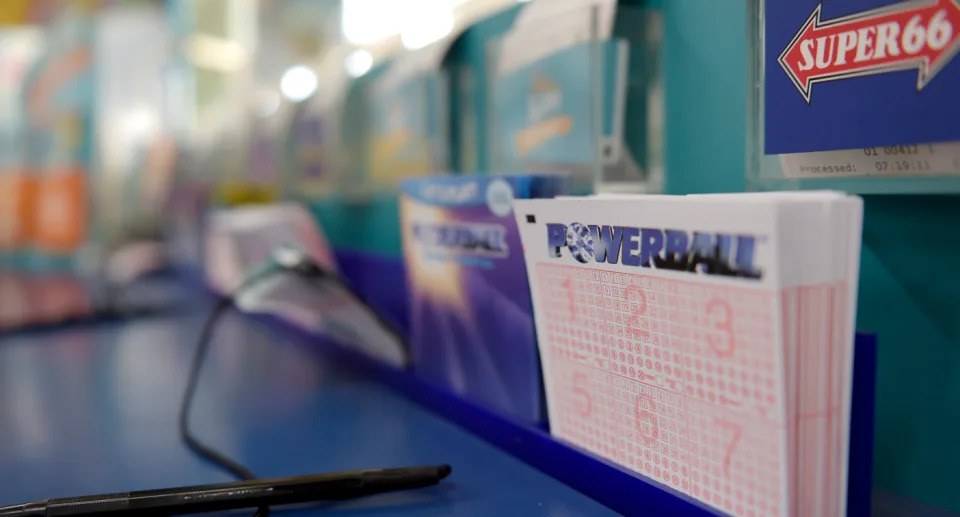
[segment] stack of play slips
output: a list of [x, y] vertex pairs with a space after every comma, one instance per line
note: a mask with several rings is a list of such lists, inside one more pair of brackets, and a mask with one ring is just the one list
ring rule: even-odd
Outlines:
[[832, 192], [686, 196], [607, 196], [515, 201], [533, 302], [552, 434], [728, 513], [747, 516], [829, 516], [845, 514], [849, 440], [854, 326], [863, 205], [859, 197]]

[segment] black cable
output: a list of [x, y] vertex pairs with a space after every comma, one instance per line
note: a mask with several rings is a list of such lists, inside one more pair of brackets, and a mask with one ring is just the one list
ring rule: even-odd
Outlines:
[[[243, 465], [199, 441], [191, 432], [189, 424], [189, 416], [204, 360], [208, 352], [216, 325], [222, 315], [232, 306], [234, 297], [222, 297], [208, 317], [199, 338], [188, 376], [187, 386], [181, 404], [179, 419], [179, 432], [181, 440], [196, 454], [207, 461], [227, 471], [241, 480], [251, 480], [256, 478], [252, 471]], [[253, 517], [269, 517], [269, 507], [259, 507]]]
[[[198, 440], [191, 432], [189, 424], [189, 417], [203, 364], [211, 344], [213, 333], [220, 318], [233, 304], [246, 288], [272, 273], [285, 272], [306, 280], [312, 280], [308, 283], [319, 289], [318, 279], [329, 279], [347, 292], [370, 312], [381, 328], [390, 334], [402, 344], [406, 346], [406, 338], [347, 282], [338, 275], [329, 272], [313, 261], [302, 256], [298, 263], [279, 267], [248, 279], [230, 296], [221, 298], [209, 315], [202, 329], [188, 375], [187, 385], [181, 404], [179, 416], [179, 432], [181, 439], [190, 450], [205, 460], [223, 469], [241, 480], [251, 480], [256, 478], [252, 471], [243, 465]], [[269, 517], [269, 507], [260, 507], [253, 517]]]

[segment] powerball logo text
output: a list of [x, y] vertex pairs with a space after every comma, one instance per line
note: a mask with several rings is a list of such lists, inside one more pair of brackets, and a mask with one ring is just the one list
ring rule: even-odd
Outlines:
[[459, 254], [499, 257], [505, 257], [510, 253], [506, 240], [506, 230], [502, 225], [488, 224], [458, 223], [418, 223], [413, 226], [413, 237], [426, 248], [435, 250], [440, 249]]
[[763, 273], [754, 264], [755, 254], [758, 238], [752, 235], [698, 232], [689, 232], [682, 230], [645, 228], [605, 225], [588, 225], [575, 222], [568, 225], [555, 223], [547, 223], [547, 237], [548, 255], [552, 258], [560, 258], [567, 255], [584, 264], [595, 262], [714, 275], [760, 279]]

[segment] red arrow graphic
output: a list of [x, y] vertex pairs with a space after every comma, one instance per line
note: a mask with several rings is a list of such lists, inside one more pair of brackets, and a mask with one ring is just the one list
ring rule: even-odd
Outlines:
[[821, 8], [819, 4], [800, 30], [779, 56], [778, 61], [806, 101], [810, 102], [812, 85], [816, 83], [902, 70], [919, 68], [917, 91], [922, 90], [957, 53], [960, 48], [960, 0], [915, 0], [826, 21], [820, 20]]

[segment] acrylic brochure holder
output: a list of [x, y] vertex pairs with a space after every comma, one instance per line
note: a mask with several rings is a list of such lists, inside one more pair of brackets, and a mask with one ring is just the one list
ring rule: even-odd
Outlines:
[[607, 191], [634, 192], [659, 192], [662, 188], [662, 132], [659, 60], [660, 19], [653, 11], [620, 7], [610, 2], [595, 0], [584, 4], [532, 2], [519, 14], [511, 30], [488, 46], [488, 88], [491, 93], [489, 120], [491, 169], [497, 173], [533, 172], [570, 174], [575, 192]]
[[[274, 330], [309, 346], [319, 354], [373, 376], [401, 393], [521, 460], [622, 514], [638, 514], [681, 516], [709, 516], [722, 514], [693, 499], [647, 478], [632, 473], [572, 445], [556, 439], [543, 429], [488, 410], [423, 380], [410, 371], [391, 367], [353, 349], [342, 346], [332, 339], [305, 330], [275, 316], [258, 315], [254, 317]], [[848, 481], [847, 517], [869, 517], [871, 508], [873, 441], [874, 389], [877, 348], [875, 335], [858, 333], [855, 340], [852, 419]]]
[[428, 47], [394, 59], [382, 76], [378, 77], [366, 93], [369, 113], [368, 128], [368, 157], [367, 176], [363, 181], [365, 190], [380, 192], [395, 192], [398, 182], [402, 179], [446, 172], [448, 132], [447, 97], [448, 79], [440, 65], [449, 43], [446, 39]]
[[747, 117], [748, 121], [747, 184], [750, 190], [830, 189], [861, 193], [944, 193], [960, 191], [960, 108], [954, 95], [960, 85], [960, 4], [953, 0], [893, 3], [883, 0], [822, 2], [815, 0], [792, 2], [750, 0], [749, 13]]
[[[554, 438], [543, 428], [488, 410], [420, 378], [411, 370], [394, 367], [372, 357], [356, 346], [344, 346], [330, 336], [292, 324], [290, 319], [275, 315], [259, 315], [255, 318], [269, 325], [273, 330], [293, 338], [326, 357], [371, 375], [412, 399], [538, 469], [623, 514], [678, 515], [719, 515], [716, 511], [684, 495], [647, 478], [637, 475], [566, 442]], [[870, 515], [872, 480], [874, 392], [877, 347], [875, 335], [858, 333], [855, 338], [847, 508], [847, 516], [866, 517]]]
[[[272, 262], [277, 249], [288, 248], [301, 251], [326, 270], [338, 275], [338, 270], [333, 253], [321, 229], [315, 225], [307, 212], [298, 204], [287, 204], [262, 207], [249, 207], [219, 210], [209, 215], [205, 237], [205, 273], [202, 281], [219, 296], [231, 295], [249, 278]], [[240, 309], [252, 313], [269, 313], [289, 324], [319, 335], [331, 336], [344, 346], [355, 349], [384, 363], [399, 367], [409, 363], [409, 354], [405, 345], [379, 325], [373, 314], [337, 282], [322, 278], [309, 282], [293, 275], [267, 275], [244, 289], [235, 302]]]

